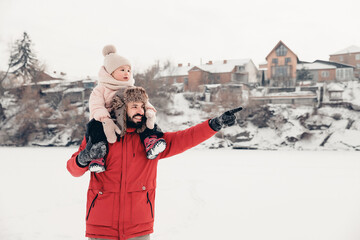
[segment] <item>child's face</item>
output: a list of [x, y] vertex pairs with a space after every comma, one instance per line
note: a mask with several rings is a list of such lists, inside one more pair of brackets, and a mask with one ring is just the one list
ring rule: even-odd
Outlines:
[[119, 67], [110, 75], [114, 76], [112, 77], [119, 81], [128, 81], [130, 79], [131, 73], [131, 67], [127, 65], [124, 65]]

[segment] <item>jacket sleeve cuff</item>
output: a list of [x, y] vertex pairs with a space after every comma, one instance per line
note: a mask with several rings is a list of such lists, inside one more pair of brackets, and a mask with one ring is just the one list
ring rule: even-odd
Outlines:
[[78, 156], [76, 156], [76, 163], [78, 167], [83, 168], [87, 167], [87, 165], [85, 166], [81, 165], [78, 160]]
[[221, 125], [217, 123], [219, 122], [216, 121], [216, 119], [211, 119], [207, 121], [209, 122], [208, 123], [210, 127], [213, 131], [217, 131], [217, 132], [221, 130]]

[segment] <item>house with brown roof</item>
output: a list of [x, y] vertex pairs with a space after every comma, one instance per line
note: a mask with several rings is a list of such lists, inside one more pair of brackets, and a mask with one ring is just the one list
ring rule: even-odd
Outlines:
[[300, 62], [296, 54], [288, 47], [281, 41], [279, 41], [266, 57], [267, 63], [267, 77], [270, 81], [269, 85], [276, 87], [290, 87], [296, 85], [296, 76], [297, 64]]
[[360, 47], [356, 46], [353, 45], [332, 54], [330, 54], [330, 56], [329, 60], [335, 62], [350, 65], [355, 67], [354, 72], [355, 77], [359, 78], [360, 80]]

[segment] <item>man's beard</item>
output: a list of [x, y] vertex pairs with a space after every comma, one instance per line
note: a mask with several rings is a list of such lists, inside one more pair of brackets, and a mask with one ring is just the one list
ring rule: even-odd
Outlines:
[[143, 115], [137, 114], [132, 117], [138, 116], [142, 116], [142, 120], [139, 122], [134, 122], [128, 115], [127, 118], [127, 123], [126, 123], [128, 128], [141, 128], [146, 121], [146, 119]]

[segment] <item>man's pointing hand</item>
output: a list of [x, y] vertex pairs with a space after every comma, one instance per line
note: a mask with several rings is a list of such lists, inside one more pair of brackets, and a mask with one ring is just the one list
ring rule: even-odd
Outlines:
[[231, 126], [235, 124], [236, 117], [235, 114], [243, 109], [242, 107], [238, 107], [231, 110], [227, 111], [218, 117], [216, 117], [210, 120], [209, 123], [210, 127], [215, 131], [217, 131], [221, 130], [222, 127]]

